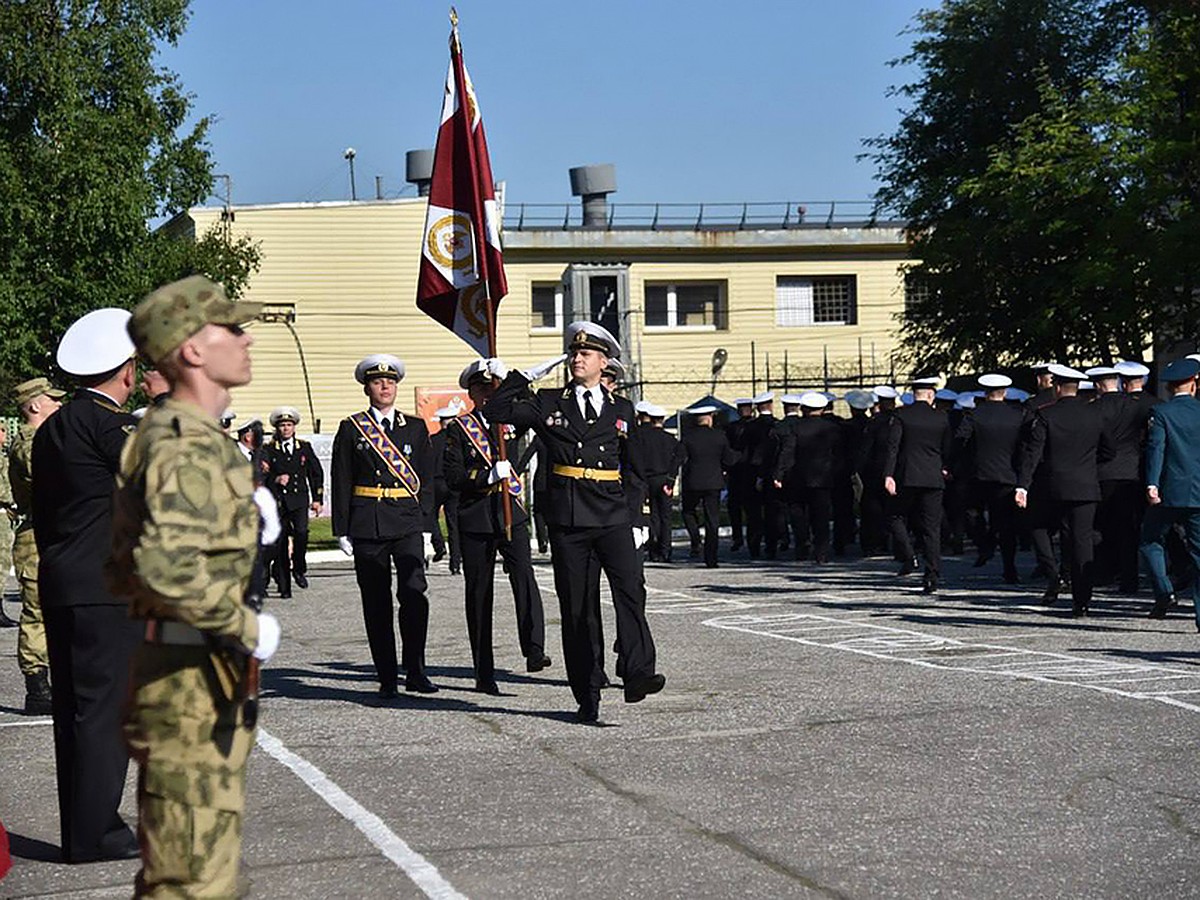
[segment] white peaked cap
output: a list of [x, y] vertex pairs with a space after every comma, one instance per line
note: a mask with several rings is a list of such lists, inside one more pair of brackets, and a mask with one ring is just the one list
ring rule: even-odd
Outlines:
[[757, 395], [752, 398], [753, 404], [758, 405], [773, 401], [775, 397], [775, 395], [773, 391], [768, 390]]
[[983, 387], [989, 389], [1006, 388], [1012, 386], [1012, 379], [1002, 374], [992, 373], [981, 375], [977, 380], [978, 384]]
[[824, 408], [828, 405], [829, 401], [825, 394], [821, 392], [810, 391], [804, 393], [798, 398], [800, 404], [806, 408], [815, 409], [820, 409]]
[[129, 311], [115, 308], [103, 308], [88, 313], [73, 323], [64, 334], [59, 343], [56, 355], [57, 364], [63, 371], [75, 376], [91, 376], [106, 373], [120, 366], [135, 354], [136, 349], [127, 329], [131, 315]]

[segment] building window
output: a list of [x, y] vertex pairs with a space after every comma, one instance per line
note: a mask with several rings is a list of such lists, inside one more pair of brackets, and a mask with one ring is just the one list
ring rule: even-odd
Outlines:
[[703, 330], [723, 330], [727, 328], [727, 290], [725, 281], [706, 282], [646, 283], [644, 287], [645, 309], [645, 323], [647, 327], [692, 328]]
[[792, 327], [818, 325], [856, 325], [856, 280], [854, 276], [835, 276], [803, 277], [783, 276], [777, 278], [776, 295], [776, 322], [779, 327]]
[[905, 308], [909, 310], [927, 305], [931, 297], [931, 289], [927, 280], [911, 272], [906, 272], [904, 276], [904, 294]]
[[563, 331], [563, 288], [560, 282], [548, 282], [546, 283], [533, 283], [531, 290], [532, 299], [531, 314], [531, 327], [535, 330]]

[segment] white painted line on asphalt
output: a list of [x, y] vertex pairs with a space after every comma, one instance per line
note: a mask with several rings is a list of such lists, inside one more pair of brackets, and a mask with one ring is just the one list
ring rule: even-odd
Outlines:
[[[1104, 659], [1083, 658], [1067, 654], [1023, 649], [981, 642], [969, 642], [866, 622], [804, 613], [786, 613], [729, 615], [703, 621], [705, 626], [788, 641], [811, 647], [836, 650], [943, 671], [1008, 677], [1057, 685], [1077, 687], [1132, 699], [1151, 700], [1200, 713], [1200, 705], [1179, 700], [1177, 694], [1200, 693], [1200, 672], [1148, 663], [1126, 663]], [[859, 636], [849, 638], [809, 632], [780, 628], [790, 621], [797, 623], [835, 623], [857, 627]], [[999, 651], [1007, 660], [1004, 664], [978, 665], [973, 654], [965, 660], [958, 652]], [[1127, 681], [1173, 681], [1162, 690], [1122, 690], [1111, 685]], [[1198, 685], [1191, 691], [1180, 688], [1177, 682], [1182, 679], [1191, 679]], [[921, 655], [912, 655], [914, 642], [929, 641]], [[1128, 677], [1115, 682], [1114, 675]]]
[[48, 725], [54, 724], [52, 718], [36, 718], [38, 719], [21, 720], [6, 722], [0, 722], [0, 728], [11, 727], [22, 727]]
[[325, 802], [350, 822], [361, 832], [390, 860], [403, 870], [427, 897], [439, 900], [466, 900], [441, 875], [436, 868], [387, 827], [381, 819], [358, 803], [314, 765], [285, 747], [279, 739], [260, 727], [257, 737], [257, 744], [261, 749], [293, 772]]

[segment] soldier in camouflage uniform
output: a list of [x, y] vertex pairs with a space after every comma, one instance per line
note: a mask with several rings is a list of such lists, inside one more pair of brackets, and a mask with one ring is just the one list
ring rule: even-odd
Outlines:
[[279, 643], [279, 625], [271, 615], [254, 613], [244, 602], [260, 537], [260, 518], [276, 511], [273, 499], [256, 495], [252, 467], [220, 428], [219, 417], [228, 404], [229, 388], [250, 382], [250, 337], [238, 325], [257, 316], [261, 305], [231, 302], [220, 286], [197, 275], [155, 290], [137, 306], [128, 327], [140, 353], [169, 377], [172, 397], [148, 410], [123, 453], [114, 512], [113, 554], [106, 571], [114, 592], [129, 599], [131, 616], [146, 619], [146, 639], [135, 654], [125, 732], [131, 754], [139, 762], [138, 801], [142, 868], [137, 877], [137, 897], [225, 897], [237, 895], [246, 760], [254, 741], [256, 660], [267, 660]]
[[54, 388], [45, 377], [25, 381], [14, 388], [14, 400], [24, 421], [10, 445], [7, 473], [12, 493], [15, 528], [12, 556], [22, 601], [18, 647], [18, 665], [26, 681], [25, 712], [30, 715], [48, 715], [51, 711], [48, 650], [38, 588], [38, 555], [32, 521], [32, 444], [37, 427], [60, 408], [64, 392]]

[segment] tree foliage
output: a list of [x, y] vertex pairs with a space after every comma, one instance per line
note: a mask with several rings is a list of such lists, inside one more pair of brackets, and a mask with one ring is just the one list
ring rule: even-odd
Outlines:
[[5, 0], [0, 5], [0, 334], [0, 391], [19, 380], [49, 371], [56, 342], [70, 322], [86, 311], [103, 306], [129, 307], [158, 283], [196, 270], [223, 279], [237, 290], [258, 264], [257, 248], [248, 242], [226, 242], [219, 231], [192, 242], [177, 241], [151, 229], [148, 222], [204, 201], [213, 185], [205, 117], [189, 125], [191, 102], [175, 75], [157, 64], [157, 48], [174, 44], [186, 27], [188, 0]]
[[918, 17], [913, 51], [904, 61], [916, 65], [921, 78], [895, 92], [910, 103], [895, 134], [869, 141], [881, 184], [876, 202], [908, 221], [914, 260], [909, 279], [923, 286], [901, 314], [903, 351], [910, 365], [945, 369], [980, 368], [1046, 357], [1078, 361], [1139, 357], [1148, 335], [1162, 336], [1181, 323], [1195, 320], [1189, 245], [1195, 247], [1197, 171], [1197, 11], [1181, 0], [1142, 5], [1101, 0], [952, 0]]

